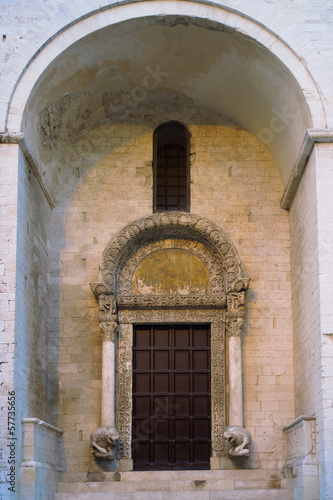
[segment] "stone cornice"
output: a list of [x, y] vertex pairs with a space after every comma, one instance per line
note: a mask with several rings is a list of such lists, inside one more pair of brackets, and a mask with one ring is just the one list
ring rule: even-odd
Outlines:
[[290, 176], [281, 201], [281, 208], [288, 210], [290, 209], [299, 184], [315, 143], [333, 143], [333, 129], [308, 129], [294, 166]]
[[51, 209], [55, 208], [55, 203], [53, 197], [49, 188], [41, 173], [41, 170], [35, 158], [25, 137], [23, 133], [0, 133], [0, 144], [18, 144], [21, 150], [23, 155], [27, 161], [31, 170], [33, 173], [48, 203]]

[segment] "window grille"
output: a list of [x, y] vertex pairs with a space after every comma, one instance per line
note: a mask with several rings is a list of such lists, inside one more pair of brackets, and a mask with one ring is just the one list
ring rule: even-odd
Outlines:
[[175, 122], [160, 125], [155, 131], [154, 136], [154, 212], [167, 211], [189, 211], [190, 207], [189, 142], [189, 133], [183, 126]]

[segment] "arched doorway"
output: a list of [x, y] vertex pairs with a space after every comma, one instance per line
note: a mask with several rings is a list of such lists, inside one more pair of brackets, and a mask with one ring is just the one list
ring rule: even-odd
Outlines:
[[[133, 443], [141, 446], [140, 451], [135, 450], [136, 468], [197, 468], [223, 468], [227, 459], [222, 431], [228, 423], [243, 426], [242, 398], [241, 333], [244, 320], [245, 294], [250, 279], [242, 277], [239, 258], [233, 245], [221, 229], [205, 218], [187, 213], [169, 212], [149, 216], [129, 224], [107, 245], [101, 261], [99, 281], [90, 284], [99, 302], [100, 327], [104, 333], [103, 353], [113, 352], [111, 357], [106, 354], [103, 359], [102, 425], [117, 426], [120, 437], [120, 468], [132, 469]], [[179, 420], [204, 421], [210, 430], [206, 436], [204, 459], [198, 450], [200, 458], [196, 461], [193, 440], [198, 442], [197, 449], [203, 448], [203, 436], [197, 437], [192, 432], [191, 447], [187, 457], [175, 461], [177, 439], [173, 439], [175, 430], [174, 418], [178, 416]], [[156, 452], [152, 449], [154, 438], [150, 432], [141, 440], [136, 437], [142, 429], [156, 424], [161, 406], [170, 408], [162, 423], [172, 421], [173, 427], [164, 439], [156, 439]], [[167, 351], [173, 352], [163, 372], [154, 362], [154, 355], [164, 356]], [[114, 363], [117, 359], [117, 381], [115, 386], [114, 373], [103, 369], [105, 364]], [[174, 414], [176, 398], [180, 407], [184, 403], [188, 413]], [[175, 365], [175, 348], [180, 358], [189, 360], [183, 365]], [[189, 380], [178, 392], [176, 375], [182, 380]], [[165, 394], [154, 384], [159, 378], [163, 379]], [[228, 365], [232, 380], [226, 374], [226, 349], [229, 349]], [[194, 365], [200, 357], [207, 360], [196, 370]], [[117, 332], [119, 331], [118, 354], [115, 355]], [[163, 342], [155, 339], [162, 328]], [[161, 441], [167, 449], [161, 459]], [[145, 405], [149, 415], [141, 415]], [[138, 339], [139, 331], [143, 337], [142, 343]], [[177, 436], [183, 444], [185, 437]], [[226, 397], [228, 385], [229, 402]], [[132, 425], [141, 427], [133, 430]], [[199, 414], [195, 414], [197, 404]]]
[[[96, 116], [94, 113], [90, 114], [91, 109], [89, 107], [86, 109], [87, 115], [79, 115], [81, 122], [73, 129], [71, 125], [68, 127], [65, 123], [68, 117], [63, 117], [65, 122], [59, 122], [58, 119], [61, 114], [61, 110], [64, 103], [71, 103], [68, 109], [69, 115], [79, 101], [91, 103], [95, 101], [90, 101], [91, 91], [95, 92], [96, 88], [88, 89], [87, 93], [80, 94], [80, 98], [75, 102], [76, 97], [75, 93], [78, 89], [71, 88], [70, 91], [71, 97], [67, 96], [57, 95], [55, 89], [59, 89], [62, 87], [57, 85], [44, 86], [43, 83], [47, 80], [50, 75], [45, 73], [37, 83], [35, 89], [31, 95], [31, 99], [26, 109], [23, 128], [27, 140], [34, 154], [37, 159], [36, 168], [38, 182], [43, 186], [46, 193], [51, 192], [55, 199], [57, 205], [60, 207], [59, 212], [61, 212], [62, 202], [64, 207], [70, 196], [70, 192], [74, 190], [80, 175], [84, 175], [91, 167], [92, 163], [86, 162], [81, 162], [81, 157], [79, 160], [75, 159], [80, 166], [78, 175], [75, 170], [76, 166], [75, 162], [71, 163], [73, 161], [67, 163], [63, 160], [67, 158], [67, 154], [71, 149], [67, 147], [70, 142], [72, 144], [78, 145], [80, 141], [86, 145], [88, 144], [94, 147], [96, 135], [90, 135], [91, 124], [100, 123], [100, 118], [104, 119], [110, 117], [110, 96], [102, 92], [96, 91], [95, 96], [97, 95], [105, 97], [105, 99], [101, 100], [103, 106], [97, 106], [93, 111], [97, 110], [100, 111], [101, 109], [106, 110], [106, 113], [102, 112], [102, 114], [97, 116], [97, 120], [95, 121]], [[266, 102], [262, 95], [259, 100], [261, 105], [256, 108], [261, 111], [258, 114], [252, 113], [248, 110], [241, 115], [236, 114], [241, 111], [246, 110], [246, 106], [238, 105], [242, 103], [236, 99], [238, 99], [239, 95], [245, 93], [243, 92], [237, 92], [237, 87], [231, 84], [230, 87], [234, 92], [231, 97], [228, 93], [228, 101], [232, 109], [234, 120], [241, 122], [246, 127], [251, 121], [251, 125], [250, 129], [259, 134], [259, 130], [267, 128], [269, 129], [269, 134], [273, 132], [274, 138], [274, 145], [270, 149], [277, 164], [285, 166], [286, 165], [292, 166], [293, 159], [296, 155], [298, 148], [298, 146], [301, 142], [302, 134], [304, 131], [304, 127], [310, 127], [313, 123], [320, 124], [321, 116], [319, 111], [319, 99], [313, 99], [313, 103], [310, 103], [311, 109], [311, 118], [308, 112], [306, 98], [304, 101], [302, 96], [301, 87], [306, 89], [306, 85], [298, 86], [298, 84], [291, 76], [290, 72], [293, 65], [291, 63], [288, 70], [286, 70], [286, 66], [280, 62], [284, 60], [282, 56], [280, 61], [275, 59], [274, 57], [270, 58], [271, 54], [266, 49], [263, 40], [258, 36], [259, 45], [261, 40], [263, 42], [262, 46], [256, 48], [259, 50], [253, 52], [259, 59], [263, 56], [263, 60], [267, 62], [267, 66], [271, 71], [272, 67], [280, 69], [276, 72], [281, 76], [284, 83], [284, 88], [292, 89], [288, 95], [297, 96], [296, 100], [299, 104], [300, 109], [302, 109], [302, 127], [299, 127], [298, 121], [296, 123], [288, 117], [283, 114], [283, 101], [275, 100], [275, 93], [273, 92], [267, 96], [264, 91], [263, 95], [267, 97]], [[168, 26], [174, 35], [174, 30], [178, 25], [180, 29], [188, 28], [187, 23], [189, 23], [190, 27], [197, 29], [200, 31], [203, 29], [202, 22], [200, 25], [200, 19], [204, 19], [204, 17], [198, 17], [198, 20], [193, 23], [186, 18], [182, 19], [184, 13], [181, 5], [176, 20], [165, 19]], [[209, 109], [218, 102], [223, 102], [222, 98], [216, 99], [224, 95], [222, 91], [219, 95], [213, 93], [209, 96], [205, 96], [200, 95], [200, 86], [197, 81], [198, 85], [193, 85], [196, 90], [195, 99], [194, 99], [199, 106], [200, 110], [207, 105]], [[13, 105], [9, 113], [10, 117], [9, 122], [11, 126], [9, 128], [13, 131], [13, 123], [19, 123], [19, 127], [21, 124], [21, 120], [15, 121], [17, 117], [15, 114], [20, 106], [16, 106], [20, 101], [22, 107], [22, 102], [26, 103], [22, 95], [28, 96], [32, 87], [25, 94], [21, 92], [22, 88], [19, 82], [13, 101]], [[179, 97], [176, 90], [174, 94], [170, 91], [169, 98], [171, 94], [175, 98], [175, 103], [172, 109], [173, 116], [165, 116], [161, 117], [158, 113], [154, 113], [153, 119], [145, 109], [142, 109], [142, 115], [151, 120], [149, 126], [156, 126], [166, 119], [177, 118], [177, 107], [180, 101], [176, 101]], [[249, 78], [246, 83], [252, 83], [252, 85], [244, 84], [245, 91], [246, 102], [259, 103], [255, 100], [252, 101], [253, 93], [249, 92], [249, 89], [259, 88], [255, 85], [259, 80], [255, 79], [253, 80], [249, 77], [244, 67], [239, 65], [239, 59], [234, 53], [235, 57], [233, 67], [243, 68], [246, 78]], [[72, 50], [84, 53], [87, 53], [78, 46], [73, 46], [67, 54], [64, 54], [59, 50], [60, 59], [52, 62], [48, 69], [51, 73], [60, 75], [62, 71], [57, 71], [57, 64], [60, 63], [60, 66], [66, 59], [68, 55], [69, 60], [73, 54]], [[134, 87], [129, 88], [131, 97], [139, 101], [129, 101], [132, 103], [141, 102], [141, 99], [145, 92], [142, 88], [146, 89], [143, 84], [147, 82], [147, 77], [144, 81], [143, 79], [146, 75], [142, 75], [138, 73], [142, 77], [142, 81], [136, 82], [133, 83]], [[241, 34], [234, 32], [236, 33], [228, 33], [232, 36], [236, 35], [233, 40], [237, 39], [235, 47], [239, 48], [244, 44], [251, 52], [251, 36], [242, 38]], [[268, 70], [267, 74], [264, 72], [260, 74], [263, 85], [262, 89], [265, 90], [267, 84], [268, 88], [271, 81], [279, 81], [274, 79], [275, 73], [271, 74]], [[154, 94], [154, 100], [148, 102], [149, 105], [161, 104], [163, 100], [162, 97], [165, 97], [165, 92], [163, 90]], [[160, 78], [160, 74], [157, 67], [153, 65], [148, 72], [150, 83], [154, 83], [158, 80], [151, 80], [155, 77]], [[42, 88], [46, 89], [48, 88], [52, 89], [51, 94], [47, 96], [44, 102], [38, 101], [37, 95], [41, 96], [44, 92], [39, 92]], [[110, 224], [114, 224], [112, 227], [112, 233], [119, 229], [121, 223], [123, 224], [129, 221], [120, 220], [115, 218]], [[217, 28], [222, 27], [221, 30], [217, 29], [215, 33], [222, 33], [224, 38], [228, 31], [224, 29], [224, 26], [230, 27], [227, 22], [223, 23], [223, 19], [219, 17], [221, 25]], [[122, 116], [117, 118], [117, 124], [127, 123], [128, 116], [124, 116], [124, 111], [123, 107], [120, 111]], [[36, 82], [31, 77], [29, 84], [29, 71], [27, 71], [27, 80], [22, 79], [23, 84], [26, 85], [25, 92], [29, 85]], [[281, 110], [282, 108], [282, 117], [289, 120], [289, 124], [284, 128], [282, 127], [282, 123], [276, 121], [281, 118]], [[229, 19], [235, 20], [234, 25], [238, 27], [241, 23], [236, 21], [242, 17], [234, 13]], [[127, 23], [128, 19], [115, 17], [109, 23], [118, 21]], [[52, 117], [53, 123], [49, 130], [45, 125], [47, 125], [47, 117]], [[278, 111], [278, 115], [271, 116], [272, 103]], [[60, 266], [61, 260], [57, 254], [54, 258], [56, 262], [55, 267]], [[48, 144], [45, 150], [41, 145], [43, 141], [43, 137], [47, 139]], [[280, 40], [275, 40], [276, 42], [274, 49], [280, 44], [282, 48], [286, 48]], [[212, 123], [207, 119], [207, 115], [201, 115], [204, 124], [205, 122]], [[90, 46], [91, 39], [82, 40], [84, 46], [87, 41], [87, 46]], [[37, 129], [41, 130], [41, 135], [39, 139], [34, 131]], [[277, 151], [285, 152], [285, 157], [277, 155]], [[34, 100], [35, 96], [39, 104], [34, 108]], [[136, 218], [132, 210], [129, 220]], [[211, 26], [207, 22], [205, 29], [210, 30]], [[131, 31], [129, 23], [124, 31]], [[291, 125], [291, 129], [297, 133], [289, 133], [289, 125]], [[169, 107], [169, 101], [164, 105], [164, 109]], [[53, 389], [57, 386], [56, 380], [52, 385]], [[74, 74], [65, 76], [70, 80]], [[109, 223], [109, 219], [105, 221], [104, 228]], [[240, 80], [239, 73], [235, 73], [239, 82]], [[24, 151], [26, 151], [26, 156], [29, 157], [29, 149]], [[248, 34], [253, 33], [248, 26]], [[174, 49], [179, 54], [179, 46]], [[47, 56], [47, 63], [45, 64], [45, 68], [50, 61]], [[307, 79], [302, 80], [302, 76], [298, 76], [300, 82]], [[43, 174], [38, 176], [38, 169], [40, 166], [40, 173]], [[57, 169], [61, 164], [63, 171]], [[145, 209], [145, 213], [149, 213], [149, 208]], [[238, 54], [239, 56], [243, 54], [242, 49]], [[296, 67], [298, 63], [301, 67], [303, 65], [298, 60]], [[80, 134], [79, 139], [75, 134], [78, 132]], [[246, 217], [251, 217], [247, 211], [246, 213]], [[210, 19], [218, 19], [212, 15]], [[240, 117], [244, 119], [244, 123], [238, 118]], [[223, 110], [221, 106], [219, 112], [220, 114]], [[264, 34], [268, 36], [266, 31], [264, 29]], [[57, 373], [55, 368], [52, 373]], [[69, 163], [71, 164], [69, 169], [67, 168]], [[117, 83], [116, 79], [111, 82]], [[288, 176], [287, 174], [284, 178], [286, 180]], [[157, 23], [158, 28], [162, 27]], [[81, 155], [84, 156], [84, 154], [81, 150]], [[66, 183], [66, 178], [70, 180]], [[39, 221], [37, 215], [35, 219]], [[42, 357], [42, 352], [38, 355]], [[253, 34], [253, 39], [257, 39], [256, 38]], [[57, 304], [56, 299], [53, 303]], [[154, 2], [149, 4], [153, 6]], [[92, 122], [89, 121], [92, 116]], [[55, 407], [55, 413], [58, 411]], [[122, 68], [126, 67], [125, 63]], [[44, 134], [43, 129], [47, 132]], [[103, 35], [107, 35], [106, 31]], [[199, 36], [197, 40], [201, 40]], [[217, 42], [214, 46], [218, 46]], [[222, 42], [221, 46], [225, 46]], [[63, 55], [65, 59], [61, 59]], [[162, 72], [163, 68], [159, 68]], [[210, 82], [214, 83], [214, 79]], [[112, 107], [112, 99], [111, 101], [111, 109]], [[237, 102], [237, 106], [235, 103], [235, 99]], [[94, 151], [91, 156], [96, 153]], [[58, 229], [61, 224], [59, 222]], [[241, 44], [237, 45], [238, 41]], [[172, 77], [175, 75], [172, 72]], [[61, 182], [58, 182], [61, 177]], [[140, 216], [143, 214], [140, 211]], [[63, 407], [60, 411], [63, 412]], [[268, 63], [266, 58], [266, 57], [268, 57]], [[279, 156], [279, 163], [277, 160]], [[45, 312], [47, 308], [45, 305]], [[190, 117], [194, 116], [189, 114]], [[274, 35], [270, 34], [274, 38]], [[280, 109], [279, 105], [282, 105]], [[88, 127], [85, 130], [84, 127]], [[209, 74], [212, 75], [211, 71]], [[142, 66], [146, 69], [144, 65]], [[69, 143], [67, 142], [69, 138]], [[107, 177], [107, 172], [105, 177]]]

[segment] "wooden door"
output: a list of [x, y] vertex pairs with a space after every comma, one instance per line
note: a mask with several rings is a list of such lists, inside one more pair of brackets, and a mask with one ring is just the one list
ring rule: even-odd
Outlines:
[[210, 469], [211, 422], [210, 397], [210, 325], [156, 325], [154, 326], [135, 326], [134, 331], [133, 354], [133, 435], [132, 441], [134, 466], [134, 470]]

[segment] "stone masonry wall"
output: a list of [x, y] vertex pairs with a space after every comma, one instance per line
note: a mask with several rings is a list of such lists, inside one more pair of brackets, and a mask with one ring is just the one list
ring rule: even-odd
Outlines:
[[[22, 436], [21, 419], [28, 417], [40, 417], [47, 421], [47, 367], [48, 315], [49, 296], [48, 289], [48, 275], [49, 269], [47, 233], [49, 226], [50, 209], [42, 192], [22, 155], [20, 155], [19, 164], [18, 205], [18, 214], [17, 263], [15, 330], [15, 362], [14, 385], [16, 396], [16, 427], [17, 437]], [[16, 451], [16, 468], [20, 465], [22, 458], [22, 449], [19, 445]]]
[[[294, 419], [291, 320], [291, 300], [289, 268], [289, 230], [288, 213], [280, 209], [279, 202], [283, 190], [280, 179], [270, 158], [257, 140], [247, 132], [229, 127], [187, 124], [190, 130], [192, 159], [191, 212], [200, 214], [212, 220], [223, 228], [235, 244], [243, 263], [244, 271], [251, 279], [243, 346], [244, 352], [244, 396], [245, 426], [251, 431], [253, 438], [252, 466], [267, 468], [282, 467], [284, 460], [284, 441], [282, 427]], [[71, 151], [67, 152], [66, 177], [59, 178], [57, 199], [60, 204], [53, 212], [52, 245], [54, 253], [52, 283], [54, 307], [51, 314], [52, 336], [50, 344], [56, 347], [59, 357], [59, 410], [58, 426], [64, 431], [68, 471], [86, 471], [89, 459], [89, 435], [100, 423], [101, 355], [101, 336], [98, 325], [97, 306], [88, 284], [97, 278], [100, 256], [110, 238], [130, 221], [152, 212], [152, 133], [155, 125], [117, 125], [96, 129]], [[49, 363], [56, 378], [55, 356], [53, 352]], [[171, 116], [159, 116], [160, 124]], [[59, 296], [59, 308], [56, 300]]]
[[[333, 20], [333, 12], [331, 2], [320, 0], [309, 1], [305, 0], [265, 0], [250, 1], [246, 0], [221, 0], [214, 3], [230, 9], [235, 9], [254, 19], [274, 32], [279, 34], [304, 60], [315, 80], [319, 84], [324, 97], [329, 98], [332, 94], [332, 79], [333, 67], [332, 48], [333, 32], [331, 28]], [[1, 96], [0, 106], [3, 130], [7, 104], [16, 82], [28, 62], [36, 52], [51, 37], [65, 26], [88, 13], [116, 3], [115, 0], [83, 0], [75, 3], [71, 0], [23, 0], [13, 0], [9, 2], [3, 1], [1, 7], [1, 16], [3, 55], [0, 59], [0, 66], [5, 80], [0, 82]], [[327, 117], [331, 127], [333, 122], [333, 106], [327, 101]], [[149, 6], [146, 11], [149, 15]], [[163, 0], [160, 5], [162, 10]]]
[[295, 416], [315, 414], [318, 403], [319, 394], [317, 388], [320, 383], [320, 340], [319, 336], [320, 320], [318, 279], [319, 272], [317, 263], [318, 253], [318, 240], [316, 236], [318, 229], [316, 197], [315, 199], [316, 185], [315, 158], [312, 154], [290, 211], [291, 243], [292, 292], [293, 300], [294, 350], [296, 371], [295, 375]]
[[322, 415], [318, 420], [318, 450], [322, 465], [321, 490], [326, 493], [326, 498], [333, 498], [333, 480], [331, 472], [333, 467], [333, 431], [332, 424], [327, 426], [327, 422], [332, 422], [333, 414], [332, 402], [333, 396], [332, 390], [333, 384], [333, 325], [332, 306], [333, 292], [332, 281], [333, 259], [332, 240], [333, 236], [332, 225], [332, 197], [333, 175], [333, 144], [317, 144], [315, 148], [316, 168], [317, 201], [318, 209], [318, 243], [319, 265], [320, 306], [321, 320], [320, 328], [321, 356], [321, 385], [323, 397], [322, 406]]
[[[49, 299], [47, 285], [49, 264], [48, 260], [47, 231], [49, 224], [50, 209], [38, 185], [27, 164], [16, 145], [1, 145], [8, 150], [8, 161], [2, 161], [1, 170], [3, 192], [8, 194], [7, 204], [3, 206], [2, 233], [2, 248], [3, 268], [1, 302], [1, 314], [2, 330], [1, 335], [2, 363], [1, 382], [3, 402], [1, 414], [2, 422], [1, 429], [3, 433], [2, 439], [3, 467], [8, 474], [9, 467], [7, 460], [9, 451], [7, 447], [9, 434], [7, 429], [8, 401], [8, 391], [15, 390], [15, 436], [17, 445], [15, 449], [16, 481], [18, 477], [22, 451], [20, 446], [21, 426], [21, 418], [39, 415], [47, 421], [47, 356], [48, 318], [47, 308]], [[1, 476], [1, 498], [7, 498], [9, 485], [4, 483], [5, 477]]]
[[304, 174], [290, 212], [291, 240], [291, 259], [293, 306], [295, 378], [295, 416], [304, 415], [316, 416], [317, 448], [317, 458], [320, 463], [320, 484], [321, 498], [332, 498], [333, 484], [330, 472], [332, 463], [332, 432], [331, 425], [324, 425], [332, 419], [332, 357], [333, 357], [331, 312], [332, 296], [331, 273], [332, 265], [331, 197], [332, 175], [332, 146], [328, 144], [320, 144], [315, 146]]
[[17, 210], [17, 183], [18, 145], [2, 144], [0, 148], [1, 159], [0, 170], [0, 179], [1, 183], [0, 192], [0, 244], [1, 248], [0, 265], [0, 311], [1, 315], [0, 322], [0, 345], [1, 353], [0, 376], [0, 496], [8, 493], [6, 481], [9, 470], [8, 465], [9, 452], [8, 443], [8, 392], [14, 391], [14, 352], [15, 340], [14, 336], [15, 308], [16, 252], [16, 240], [17, 230], [16, 226]]

